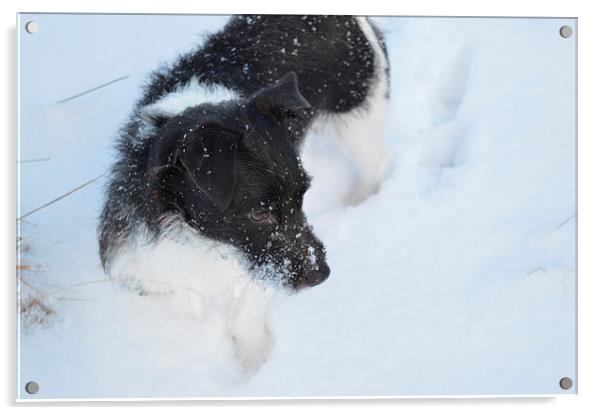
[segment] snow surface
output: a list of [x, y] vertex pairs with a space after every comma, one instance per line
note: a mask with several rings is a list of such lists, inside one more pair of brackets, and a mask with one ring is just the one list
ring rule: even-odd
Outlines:
[[[102, 180], [28, 217], [19, 231], [30, 251], [23, 252], [22, 263], [32, 264], [38, 272], [22, 272], [54, 312], [45, 324], [20, 328], [19, 392], [30, 379], [40, 383], [38, 398], [476, 394], [535, 394], [566, 393], [557, 386], [561, 376], [576, 378], [575, 123], [575, 36], [565, 40], [557, 34], [561, 24], [577, 25], [571, 19], [500, 19], [380, 18], [376, 21], [385, 32], [391, 60], [392, 90], [387, 139], [394, 165], [380, 192], [359, 206], [345, 207], [339, 202], [354, 175], [324, 128], [309, 138], [303, 160], [316, 180], [305, 201], [309, 220], [325, 243], [332, 274], [326, 283], [298, 295], [280, 298], [272, 320], [275, 342], [270, 359], [254, 376], [242, 376], [233, 362], [231, 344], [223, 339], [223, 327], [194, 310], [194, 295], [175, 288], [171, 295], [141, 297], [106, 280], [99, 263], [95, 231], [102, 198]], [[20, 164], [19, 213], [24, 214], [107, 170], [111, 162], [113, 137], [140, 93], [139, 87], [147, 72], [193, 46], [204, 32], [222, 27], [226, 17], [170, 16], [20, 15], [21, 24], [35, 17], [41, 31], [31, 36], [20, 29], [20, 160], [49, 157], [50, 161]], [[66, 98], [124, 75], [127, 79], [69, 101], [57, 103]], [[22, 285], [22, 296], [36, 294], [31, 287]]]

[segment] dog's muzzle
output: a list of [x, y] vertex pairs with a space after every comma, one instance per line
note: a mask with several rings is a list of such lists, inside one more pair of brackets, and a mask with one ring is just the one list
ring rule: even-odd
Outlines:
[[325, 281], [329, 277], [330, 273], [330, 268], [325, 263], [320, 270], [310, 272], [306, 277], [306, 284], [311, 287], [318, 285]]
[[318, 285], [322, 283], [327, 280], [330, 274], [330, 269], [326, 263], [324, 263], [316, 270], [312, 270], [306, 273], [295, 281], [295, 289], [299, 290], [305, 288], [313, 287]]

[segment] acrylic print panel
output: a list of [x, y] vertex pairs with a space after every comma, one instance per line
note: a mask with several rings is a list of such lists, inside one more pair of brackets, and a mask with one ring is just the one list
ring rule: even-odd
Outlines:
[[20, 14], [18, 18], [19, 109], [18, 200], [18, 398], [23, 399], [383, 396], [437, 395], [524, 395], [576, 393], [576, 152], [576, 18], [483, 18], [260, 16]]

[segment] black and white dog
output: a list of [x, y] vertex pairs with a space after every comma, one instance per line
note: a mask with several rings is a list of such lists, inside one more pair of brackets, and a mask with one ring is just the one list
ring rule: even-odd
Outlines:
[[[265, 359], [271, 341], [266, 323], [267, 293], [275, 284], [294, 290], [322, 283], [330, 274], [323, 245], [314, 234], [303, 213], [303, 197], [311, 181], [300, 161], [300, 148], [310, 126], [320, 117], [333, 123], [339, 145], [357, 165], [358, 181], [347, 201], [355, 205], [377, 190], [384, 176], [388, 159], [381, 134], [388, 100], [388, 61], [382, 36], [367, 18], [342, 16], [269, 16], [234, 16], [223, 30], [209, 37], [199, 49], [178, 59], [172, 66], [154, 73], [117, 141], [118, 158], [113, 168], [99, 227], [100, 256], [105, 270], [112, 278], [139, 280], [148, 292], [154, 283], [164, 282], [195, 287], [208, 303], [221, 304], [228, 329], [234, 341], [235, 351], [244, 369], [253, 370]], [[263, 283], [267, 279], [277, 284]]]

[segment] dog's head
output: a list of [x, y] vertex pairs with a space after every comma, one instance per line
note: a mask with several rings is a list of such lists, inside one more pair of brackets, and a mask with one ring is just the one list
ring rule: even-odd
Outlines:
[[149, 155], [148, 172], [150, 195], [163, 211], [176, 211], [194, 228], [204, 235], [236, 246], [244, 253], [256, 274], [295, 289], [319, 284], [327, 278], [330, 271], [325, 259], [324, 246], [313, 233], [303, 212], [303, 198], [310, 185], [310, 178], [301, 165], [298, 148], [305, 124], [301, 121], [310, 105], [299, 92], [296, 75], [290, 72], [275, 84], [259, 91], [250, 98], [216, 104], [205, 104], [191, 108], [173, 118], [155, 119], [157, 130]]

